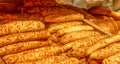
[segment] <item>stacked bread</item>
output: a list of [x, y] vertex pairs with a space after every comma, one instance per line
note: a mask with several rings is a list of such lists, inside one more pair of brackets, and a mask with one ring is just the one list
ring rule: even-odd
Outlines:
[[[0, 64], [51, 64], [119, 64], [120, 62], [120, 38], [119, 27], [119, 23], [118, 18], [116, 21], [116, 18], [108, 16], [109, 15], [102, 14], [92, 15], [95, 14], [94, 9], [90, 9], [89, 14], [87, 11], [69, 6], [62, 6], [58, 4], [53, 0], [52, 1], [48, 0], [43, 1], [39, 0], [29, 0], [24, 2], [19, 6], [19, 10], [23, 13], [15, 14], [8, 13], [8, 18], [6, 15], [4, 16], [1, 15], [0, 28]], [[93, 26], [88, 24], [83, 21], [86, 19], [95, 24], [101, 27], [106, 31], [110, 32], [112, 34], [111, 36], [101, 32]], [[16, 15], [16, 18], [12, 19], [10, 18], [15, 17], [11, 15]], [[50, 6], [46, 4], [51, 4]], [[50, 2], [45, 2], [45, 1], [49, 1]]]

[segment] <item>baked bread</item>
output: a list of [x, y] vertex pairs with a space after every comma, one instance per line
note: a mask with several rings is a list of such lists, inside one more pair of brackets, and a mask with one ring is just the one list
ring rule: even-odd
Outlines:
[[58, 6], [59, 4], [54, 0], [27, 0], [25, 1], [18, 6], [18, 10], [22, 12], [26, 10], [28, 8], [35, 6]]
[[105, 7], [99, 6], [93, 6], [95, 7], [91, 7], [88, 11], [89, 11], [89, 13], [93, 14], [104, 15], [112, 17], [117, 20], [120, 20], [120, 13], [118, 12], [116, 12], [112, 11]]

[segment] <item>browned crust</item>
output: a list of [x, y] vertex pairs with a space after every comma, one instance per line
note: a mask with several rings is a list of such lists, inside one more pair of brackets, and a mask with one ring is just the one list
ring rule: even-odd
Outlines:
[[1, 28], [0, 32], [0, 36], [11, 34], [23, 32], [36, 31], [41, 30], [45, 28], [44, 23], [43, 23], [39, 21], [34, 21], [30, 20], [32, 21], [16, 21], [3, 24], [0, 25], [0, 30]]
[[56, 64], [57, 63], [65, 60], [68, 59], [66, 56], [50, 56], [52, 57], [45, 58], [41, 60], [35, 61], [24, 62], [16, 63], [14, 64], [44, 64], [42, 63], [47, 64], [49, 64], [47, 63], [52, 64]]
[[0, 47], [11, 44], [18, 42], [28, 41], [33, 40], [47, 39], [50, 35], [51, 34], [47, 31], [43, 30], [41, 31], [29, 32], [21, 33], [13, 34], [4, 36], [0, 38], [1, 44], [0, 42]]
[[105, 7], [99, 6], [93, 6], [95, 7], [91, 7], [88, 11], [89, 11], [89, 13], [93, 14], [104, 15], [112, 17], [117, 20], [120, 20], [120, 15], [118, 15], [112, 11]]
[[18, 10], [23, 11], [25, 11], [27, 8], [35, 6], [58, 6], [59, 4], [54, 0], [28, 0], [26, 1], [25, 1], [21, 4], [23, 5], [18, 6]]
[[40, 40], [42, 41], [33, 41], [21, 42], [9, 45], [5, 46], [0, 48], [0, 56], [9, 55], [7, 54], [12, 54], [24, 51], [32, 49], [41, 47], [46, 46], [48, 46], [52, 44], [52, 42], [50, 41], [44, 41]]
[[73, 43], [69, 43], [71, 44], [67, 44], [62, 46], [51, 46], [39, 48], [26, 51], [21, 52], [16, 54], [14, 54], [3, 56], [3, 59], [7, 62], [5, 63], [13, 64], [17, 62], [21, 62], [32, 61], [43, 59], [43, 58], [57, 55], [65, 52], [72, 47]]

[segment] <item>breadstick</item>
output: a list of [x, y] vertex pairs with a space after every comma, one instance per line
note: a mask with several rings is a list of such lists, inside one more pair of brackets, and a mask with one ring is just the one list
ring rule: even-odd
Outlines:
[[116, 42], [120, 41], [120, 34], [117, 34], [115, 35], [105, 39], [98, 42], [94, 45], [88, 48], [87, 52], [86, 52], [88, 55], [97, 50], [106, 46], [115, 42]]
[[32, 40], [44, 39], [48, 38], [49, 35], [50, 37], [50, 33], [47, 31], [46, 30], [42, 30], [42, 31], [28, 32], [24, 33], [20, 33], [9, 35], [5, 35], [7, 36], [0, 37], [0, 41], [1, 41], [0, 43], [0, 47], [3, 46], [10, 44], [17, 43], [15, 42], [20, 42]]
[[76, 50], [81, 47], [89, 47], [97, 43], [97, 41], [101, 40], [109, 36], [105, 35], [94, 35], [89, 37], [88, 37], [81, 40], [81, 39], [74, 41], [75, 44], [73, 45], [72, 49], [75, 50]]
[[63, 61], [67, 59], [67, 57], [63, 56], [52, 56], [41, 60], [35, 61], [26, 62], [16, 63], [14, 64], [55, 64], [59, 62]]
[[40, 30], [45, 28], [43, 27], [45, 27], [43, 23], [39, 21], [13, 21], [15, 22], [10, 22], [5, 24], [1, 24], [0, 27], [1, 31], [0, 29], [0, 36], [6, 35], [9, 34], [17, 33], [22, 32], [35, 31]]
[[53, 24], [48, 27], [48, 31], [51, 33], [53, 33], [57, 31], [58, 30], [63, 29], [67, 27], [78, 25], [81, 25], [83, 23], [76, 21], [72, 22], [65, 22]]
[[16, 54], [14, 54], [3, 56], [3, 59], [7, 62], [5, 63], [12, 64], [13, 64], [17, 62], [22, 62], [33, 61], [43, 59], [43, 58], [52, 56], [57, 55], [63, 53], [69, 49], [71, 48], [74, 43], [70, 43], [62, 46], [51, 46], [40, 48], [35, 49], [21, 52]]
[[62, 34], [71, 32], [75, 31], [86, 30], [94, 30], [94, 28], [88, 25], [81, 25], [79, 26], [71, 26], [57, 31], [57, 33]]
[[90, 58], [97, 59], [103, 59], [108, 57], [116, 53], [120, 52], [120, 43], [115, 43], [113, 44], [112, 44], [102, 49], [96, 51], [91, 54], [90, 53]]
[[[56, 23], [52, 23], [48, 26], [50, 27], [54, 27], [54, 29], [56, 25], [57, 26], [61, 29], [62, 29], [67, 26], [78, 25], [83, 25], [83, 22], [81, 21], [71, 21], [69, 22], [64, 22]], [[62, 28], [60, 27], [65, 26]]]
[[71, 32], [64, 35], [60, 38], [60, 43], [65, 44], [69, 42], [71, 42], [79, 39], [82, 38], [88, 37], [93, 35], [97, 35], [101, 34], [95, 31], [74, 31], [76, 32]]
[[22, 42], [9, 45], [5, 46], [0, 48], [0, 56], [2, 56], [10, 54], [16, 53], [27, 50], [41, 47], [51, 45], [53, 43], [50, 41], [30, 41], [26, 42]]
[[78, 13], [82, 13], [80, 14], [84, 15], [84, 18], [89, 20], [93, 22], [91, 23], [97, 23], [98, 22], [95, 16], [92, 15], [85, 10], [84, 9], [71, 6], [66, 6], [66, 8], [68, 8], [78, 12]]
[[104, 59], [102, 62], [102, 64], [119, 64], [120, 62], [120, 52], [116, 54]]
[[64, 13], [65, 14], [61, 13], [63, 14], [59, 14], [55, 15], [57, 14], [51, 15], [49, 15], [45, 17], [44, 21], [47, 22], [62, 22], [69, 21], [73, 21], [77, 20], [80, 21], [84, 20], [84, 16], [82, 14], [76, 13], [78, 14], [72, 13], [74, 14], [66, 13], [68, 14]]
[[91, 36], [84, 39], [83, 40], [75, 41], [71, 51], [70, 51], [66, 54], [71, 57], [75, 57], [80, 59], [86, 57], [87, 56], [86, 53], [87, 48], [95, 44], [97, 41], [102, 39], [106, 37], [104, 34], [104, 36], [102, 35], [98, 35], [100, 36], [97, 35], [95, 36]]

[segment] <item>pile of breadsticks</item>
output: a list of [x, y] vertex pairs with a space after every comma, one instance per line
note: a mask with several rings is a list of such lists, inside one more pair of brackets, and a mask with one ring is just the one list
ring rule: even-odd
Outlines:
[[[18, 13], [20, 14], [6, 13], [0, 14], [0, 60], [0, 64], [119, 64], [120, 62], [120, 36], [119, 29], [120, 31], [119, 16], [117, 15], [113, 15], [112, 12], [103, 7], [98, 8], [98, 9], [94, 7], [88, 10], [80, 9], [70, 6], [61, 5], [57, 4], [54, 0], [28, 0], [20, 4], [17, 9], [23, 13]], [[93, 26], [88, 24], [83, 21], [86, 19], [93, 23], [97, 25], [106, 31], [112, 34], [113, 35], [108, 35], [100, 31]], [[111, 14], [106, 14], [108, 13], [106, 12], [111, 13]], [[102, 12], [100, 13], [97, 12]]]

